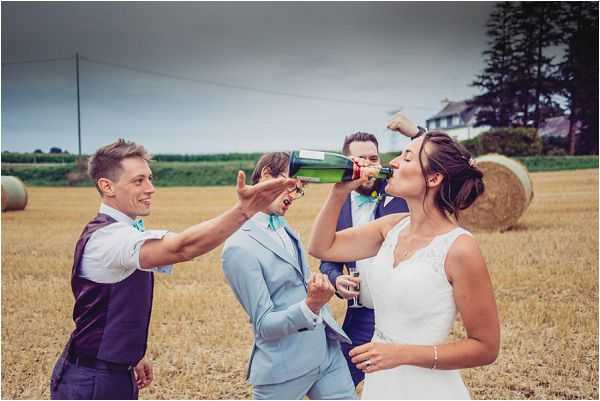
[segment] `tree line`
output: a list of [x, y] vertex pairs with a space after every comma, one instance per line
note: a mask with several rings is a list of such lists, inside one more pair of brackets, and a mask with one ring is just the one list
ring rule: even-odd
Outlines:
[[[482, 73], [477, 76], [472, 84], [483, 92], [469, 103], [478, 107], [477, 126], [488, 125], [494, 127], [528, 127], [539, 128], [541, 123], [550, 117], [568, 114], [570, 124], [568, 149], [570, 154], [598, 154], [598, 3], [594, 2], [504, 2], [497, 4], [486, 25], [486, 33], [489, 39], [487, 48], [483, 53], [486, 65]], [[577, 127], [581, 134], [576, 136]]]

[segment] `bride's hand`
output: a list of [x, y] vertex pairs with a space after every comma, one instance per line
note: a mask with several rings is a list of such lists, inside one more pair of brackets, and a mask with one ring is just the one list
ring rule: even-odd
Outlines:
[[366, 184], [371, 178], [369, 175], [369, 169], [361, 167], [370, 167], [372, 165], [370, 163], [358, 157], [354, 157], [350, 157], [361, 169], [361, 176], [355, 180], [337, 183], [334, 185], [334, 189], [336, 192], [340, 192], [346, 195], [356, 189], [362, 185]]
[[352, 358], [352, 362], [356, 365], [357, 368], [366, 373], [372, 373], [381, 370], [393, 368], [401, 364], [399, 358], [401, 351], [401, 345], [397, 344], [384, 343], [380, 342], [370, 342], [356, 347], [351, 350], [349, 354]]

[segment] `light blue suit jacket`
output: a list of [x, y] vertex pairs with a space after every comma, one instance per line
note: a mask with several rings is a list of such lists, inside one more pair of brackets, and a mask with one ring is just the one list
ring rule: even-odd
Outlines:
[[254, 343], [248, 367], [248, 379], [252, 385], [276, 384], [299, 377], [316, 368], [323, 362], [327, 355], [327, 338], [350, 343], [350, 340], [332, 316], [326, 305], [320, 310], [323, 321], [315, 326], [313, 320], [307, 317], [300, 306], [307, 296], [307, 282], [310, 272], [306, 254], [296, 234], [288, 225], [285, 228], [298, 249], [299, 260], [295, 260], [286, 249], [269, 236], [254, 220], [250, 219], [236, 232], [225, 243], [222, 255], [222, 266], [226, 277], [237, 298], [249, 316], [254, 331]]

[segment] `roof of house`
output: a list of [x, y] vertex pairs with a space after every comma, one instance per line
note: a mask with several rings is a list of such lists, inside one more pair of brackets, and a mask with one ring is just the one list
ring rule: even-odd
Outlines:
[[[567, 137], [569, 132], [569, 116], [559, 116], [557, 117], [552, 117], [545, 120], [541, 125], [538, 130], [539, 136], [544, 137]], [[578, 134], [581, 127], [581, 121], [577, 121], [575, 125], [576, 134]]]
[[433, 116], [428, 118], [428, 121], [455, 115], [459, 115], [464, 122], [468, 124], [475, 115], [478, 107], [470, 106], [468, 105], [466, 100], [453, 102], [454, 101], [448, 101], [445, 107], [439, 112]]

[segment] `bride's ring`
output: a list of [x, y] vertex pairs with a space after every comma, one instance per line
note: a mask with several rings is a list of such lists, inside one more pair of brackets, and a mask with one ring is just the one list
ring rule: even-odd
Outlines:
[[371, 362], [370, 360], [366, 360], [365, 362], [366, 368], [369, 368], [371, 366]]

